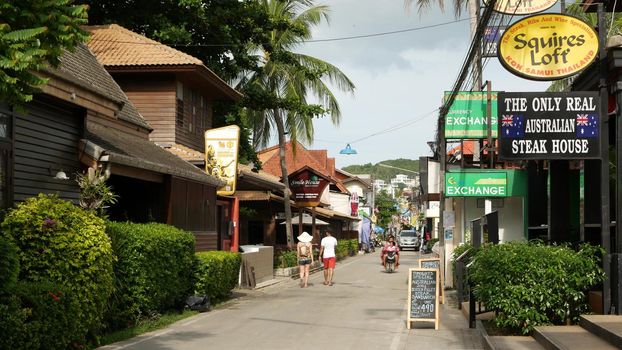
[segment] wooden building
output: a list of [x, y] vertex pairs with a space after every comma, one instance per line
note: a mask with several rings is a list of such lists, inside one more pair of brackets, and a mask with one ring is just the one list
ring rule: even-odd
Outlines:
[[[88, 45], [99, 61], [103, 65], [153, 130], [148, 136], [151, 141], [175, 155], [203, 169], [205, 148], [204, 131], [213, 127], [213, 106], [216, 101], [237, 101], [242, 96], [203, 64], [201, 60], [117, 25], [107, 25], [86, 27], [92, 35]], [[194, 228], [207, 225], [205, 237], [209, 237], [209, 244], [200, 246], [212, 249], [228, 249], [227, 242], [231, 239], [232, 203], [226, 199], [217, 199], [214, 187], [191, 186], [173, 182], [170, 191], [177, 194], [179, 201], [197, 202], [188, 212], [175, 214], [176, 220], [185, 220], [187, 227]], [[172, 203], [174, 207], [183, 203]]]
[[[43, 71], [39, 73], [50, 80], [25, 108], [26, 112], [19, 112], [6, 105], [0, 105], [0, 146], [1, 196], [3, 208], [41, 193], [54, 193], [65, 199], [78, 202], [79, 189], [75, 181], [76, 173], [83, 171], [88, 167], [99, 167], [110, 175], [109, 181], [120, 201], [110, 209], [111, 220], [152, 221], [166, 223], [194, 232], [197, 236], [197, 247], [203, 249], [215, 247], [215, 236], [210, 240], [209, 234], [214, 231], [215, 211], [208, 203], [215, 203], [215, 188], [222, 185], [221, 181], [206, 174], [187, 162], [149, 141], [149, 134], [153, 130], [85, 45], [79, 45], [74, 52], [66, 52], [62, 55], [60, 68]], [[55, 176], [62, 171], [67, 177]], [[191, 220], [194, 217], [201, 217], [200, 221]]]

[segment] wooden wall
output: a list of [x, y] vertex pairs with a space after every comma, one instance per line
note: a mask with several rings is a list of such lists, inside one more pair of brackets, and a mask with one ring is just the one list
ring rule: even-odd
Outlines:
[[[40, 98], [27, 105], [27, 113], [16, 113], [14, 120], [14, 177], [13, 198], [15, 202], [23, 201], [40, 193], [53, 193], [64, 199], [77, 202], [80, 191], [75, 179], [76, 173], [82, 170], [78, 158], [78, 143], [83, 133], [85, 110], [71, 106], [53, 98]], [[52, 178], [59, 170], [63, 170], [71, 180], [59, 180]]]

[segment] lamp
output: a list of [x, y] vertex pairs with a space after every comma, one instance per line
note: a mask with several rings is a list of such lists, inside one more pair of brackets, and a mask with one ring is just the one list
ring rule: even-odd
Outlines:
[[357, 154], [357, 151], [351, 148], [351, 145], [348, 143], [344, 149], [340, 150], [339, 154], [344, 154], [348, 155]]
[[53, 178], [59, 180], [68, 180], [70, 179], [64, 171], [60, 166], [57, 166], [58, 170], [56, 172], [52, 165], [50, 165], [49, 168], [49, 174], [54, 176], [53, 177]]

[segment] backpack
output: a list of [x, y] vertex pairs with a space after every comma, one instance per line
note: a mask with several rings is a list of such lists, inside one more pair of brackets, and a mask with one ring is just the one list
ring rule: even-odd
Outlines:
[[303, 257], [307, 257], [309, 254], [309, 248], [307, 244], [302, 244], [304, 245], [300, 245], [299, 251], [300, 249], [300, 256]]

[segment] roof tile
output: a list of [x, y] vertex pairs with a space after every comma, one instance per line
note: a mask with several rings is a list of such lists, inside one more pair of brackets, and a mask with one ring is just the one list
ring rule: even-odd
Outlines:
[[97, 57], [101, 64], [108, 66], [182, 65], [203, 65], [202, 61], [192, 56], [124, 28], [115, 24], [109, 24], [111, 25], [89, 26], [85, 28], [92, 33], [91, 39], [88, 45]]

